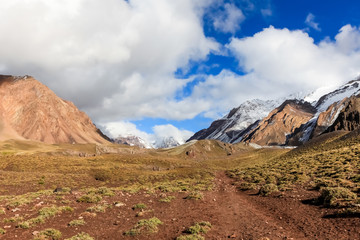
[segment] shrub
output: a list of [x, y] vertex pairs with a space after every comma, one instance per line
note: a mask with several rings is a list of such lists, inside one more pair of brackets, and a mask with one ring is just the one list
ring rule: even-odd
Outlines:
[[85, 221], [82, 219], [76, 219], [78, 220], [73, 220], [68, 223], [69, 226], [76, 226], [85, 225]]
[[170, 202], [177, 197], [174, 196], [168, 196], [166, 197], [158, 200], [161, 202], [166, 202], [166, 203]]
[[197, 234], [193, 234], [189, 235], [182, 235], [176, 238], [176, 240], [204, 240], [206, 239], [202, 236]]
[[331, 207], [337, 207], [346, 206], [349, 201], [353, 201], [357, 199], [357, 195], [353, 192], [346, 188], [340, 187], [329, 187], [327, 188], [322, 188], [321, 190], [321, 194], [319, 198], [320, 202], [326, 206]]
[[186, 198], [187, 199], [200, 200], [204, 198], [202, 197], [204, 197], [202, 193], [198, 191], [193, 191], [195, 192], [191, 192]]
[[6, 231], [2, 228], [0, 228], [0, 234], [2, 235], [6, 233]]
[[241, 182], [238, 187], [239, 189], [243, 191], [256, 189], [257, 187], [258, 186], [254, 183], [245, 182]]
[[259, 193], [261, 195], [266, 196], [274, 192], [277, 192], [278, 191], [278, 187], [274, 184], [266, 184], [264, 185], [260, 188]]
[[92, 193], [84, 195], [77, 199], [77, 202], [94, 203], [97, 203], [101, 201], [102, 199], [103, 198], [99, 195]]
[[189, 227], [187, 231], [185, 232], [192, 234], [197, 234], [202, 233], [206, 234], [211, 228], [212, 227], [210, 222], [203, 222], [205, 221], [197, 223], [193, 226]]
[[126, 235], [131, 236], [135, 236], [143, 233], [148, 234], [154, 233], [158, 232], [158, 225], [164, 224], [158, 219], [159, 218], [154, 217], [150, 219], [143, 219], [139, 221], [138, 222], [133, 228], [123, 234]]
[[90, 207], [85, 210], [88, 212], [94, 212], [101, 213], [99, 212], [104, 213], [106, 210], [106, 208], [110, 208], [112, 206], [108, 204], [103, 204], [101, 205], [97, 205]]
[[147, 208], [147, 205], [143, 203], [139, 203], [135, 205], [131, 208], [134, 210], [138, 209], [143, 210]]
[[62, 233], [58, 230], [52, 228], [48, 228], [40, 232], [39, 233], [34, 239], [35, 240], [42, 240], [47, 239], [56, 240], [61, 239], [62, 235]]

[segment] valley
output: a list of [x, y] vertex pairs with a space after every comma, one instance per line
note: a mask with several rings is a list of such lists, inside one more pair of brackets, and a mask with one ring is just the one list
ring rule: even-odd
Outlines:
[[[360, 186], [358, 152], [360, 148], [360, 138], [357, 133], [339, 132], [326, 135], [297, 149], [271, 148], [255, 148], [243, 143], [233, 145], [213, 140], [193, 141], [179, 147], [167, 149], [144, 149], [122, 145], [68, 144], [52, 145], [28, 141], [9, 141], [1, 145], [0, 177], [1, 194], [0, 199], [1, 239], [277, 239], [356, 239], [360, 238], [359, 203], [359, 190]], [[348, 195], [335, 194], [327, 196], [330, 201], [321, 200], [324, 189], [337, 189], [341, 187]], [[269, 185], [276, 187], [265, 191]]]

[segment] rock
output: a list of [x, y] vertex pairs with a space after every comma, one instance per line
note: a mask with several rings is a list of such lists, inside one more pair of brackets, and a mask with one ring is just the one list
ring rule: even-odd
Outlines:
[[121, 202], [115, 202], [114, 205], [115, 207], [119, 207], [126, 206], [126, 204]]

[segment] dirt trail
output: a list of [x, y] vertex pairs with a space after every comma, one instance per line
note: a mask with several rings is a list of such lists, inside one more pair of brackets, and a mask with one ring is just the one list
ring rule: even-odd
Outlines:
[[251, 195], [238, 191], [232, 183], [232, 179], [228, 178], [224, 173], [218, 173], [216, 177], [216, 188], [214, 192], [209, 192], [207, 196], [207, 201], [209, 201], [205, 210], [213, 213], [213, 218], [212, 222], [214, 225], [213, 231], [208, 235], [212, 239], [223, 239], [227, 238], [240, 239], [260, 239], [264, 238], [275, 239], [360, 239], [360, 219], [356, 218], [323, 218], [329, 214], [329, 210], [314, 206], [303, 204], [302, 201], [314, 196], [314, 193], [303, 191], [295, 191], [290, 194], [279, 197], [263, 197], [256, 195]]
[[223, 239], [227, 238], [240, 239], [259, 239], [267, 237], [271, 239], [290, 239], [296, 237], [297, 240], [301, 233], [286, 230], [280, 219], [265, 213], [264, 209], [263, 209], [253, 203], [249, 197], [244, 194], [237, 191], [231, 180], [223, 173], [218, 173], [216, 177], [216, 187], [214, 192], [209, 192], [207, 196], [209, 203], [205, 209], [213, 213], [213, 218], [212, 222], [214, 226], [213, 231], [208, 236], [213, 239]]

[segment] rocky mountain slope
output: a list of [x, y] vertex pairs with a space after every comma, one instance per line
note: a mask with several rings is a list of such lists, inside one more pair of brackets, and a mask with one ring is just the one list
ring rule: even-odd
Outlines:
[[44, 142], [49, 144], [62, 143], [98, 143], [103, 144], [108, 143], [105, 136], [100, 132], [85, 113], [80, 111], [73, 103], [60, 98], [47, 87], [32, 77], [27, 76], [19, 77], [0, 75], [0, 132], [1, 140], [12, 139], [26, 139]]
[[188, 141], [194, 140], [207, 139], [214, 139], [219, 140], [224, 142], [233, 143], [240, 142], [242, 137], [246, 132], [249, 128], [253, 127], [253, 124], [267, 116], [273, 109], [279, 105], [283, 101], [276, 100], [262, 101], [264, 100], [254, 99], [256, 100], [247, 101], [242, 104], [238, 107], [231, 110], [227, 115], [220, 119], [213, 122], [209, 128], [201, 130], [191, 137]]
[[293, 100], [287, 100], [281, 105], [277, 108], [273, 110], [270, 114], [259, 123], [257, 127], [244, 136], [244, 142], [255, 143], [259, 145], [285, 145], [287, 140], [287, 136], [291, 134], [298, 128], [303, 124], [309, 121], [313, 117], [317, 110], [309, 103], [303, 101]]
[[[201, 139], [215, 139], [230, 143], [243, 142], [255, 143], [261, 145], [299, 145], [325, 132], [340, 130], [350, 130], [358, 128], [359, 123], [357, 107], [357, 97], [360, 93], [360, 79], [356, 79], [340, 87], [334, 91], [323, 96], [311, 104], [305, 101], [291, 100], [287, 100], [278, 107], [268, 112], [270, 112], [266, 117], [264, 104], [252, 105], [247, 102], [234, 109], [224, 118], [214, 121], [209, 128], [200, 131], [188, 140]], [[247, 116], [258, 116], [252, 118]], [[268, 107], [272, 106], [269, 103]]]

